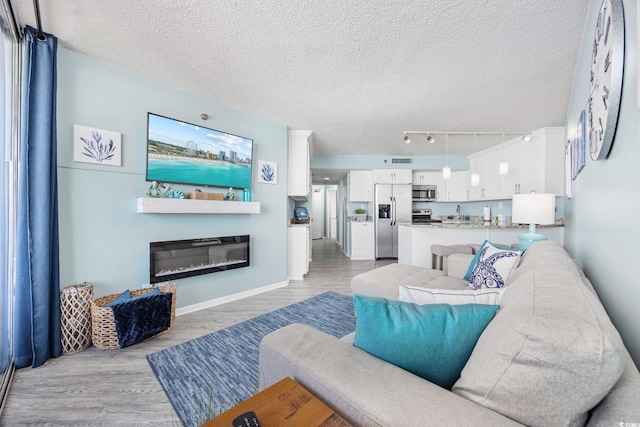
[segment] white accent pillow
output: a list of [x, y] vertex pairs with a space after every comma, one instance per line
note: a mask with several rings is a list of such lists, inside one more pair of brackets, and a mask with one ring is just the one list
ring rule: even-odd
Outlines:
[[452, 305], [471, 304], [483, 304], [494, 305], [499, 304], [500, 299], [505, 288], [490, 288], [461, 290], [433, 289], [419, 287], [406, 285], [401, 285], [399, 288], [399, 301], [414, 303], [419, 305], [430, 304], [448, 304]]
[[502, 288], [507, 282], [511, 274], [519, 264], [521, 257], [522, 251], [510, 249], [501, 249], [488, 242], [486, 242], [481, 249], [470, 279], [470, 287], [475, 289], [486, 288]]

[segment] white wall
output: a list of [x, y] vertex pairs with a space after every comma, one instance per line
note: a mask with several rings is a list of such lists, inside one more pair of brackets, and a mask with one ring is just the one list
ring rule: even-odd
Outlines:
[[[638, 304], [640, 300], [640, 283], [638, 279], [638, 263], [640, 231], [638, 227], [640, 208], [640, 197], [638, 167], [640, 163], [640, 112], [638, 108], [637, 81], [637, 41], [638, 21], [636, 1], [624, 0], [623, 4], [625, 13], [626, 40], [623, 90], [617, 130], [609, 158], [601, 161], [592, 161], [588, 157], [584, 169], [573, 183], [573, 198], [565, 202], [566, 233], [566, 248], [580, 263], [588, 276], [592, 281], [610, 316], [620, 332], [636, 364], [640, 366], [640, 329], [638, 321]], [[590, 65], [596, 18], [601, 4], [601, 0], [591, 0], [588, 19], [585, 30], [566, 123], [569, 138], [575, 133], [581, 110], [586, 109], [590, 91]]]
[[[58, 158], [61, 265], [61, 286], [87, 281], [93, 283], [96, 297], [138, 287], [149, 281], [149, 242], [242, 234], [250, 234], [251, 267], [178, 280], [178, 308], [252, 289], [287, 282], [286, 216], [288, 211], [287, 190], [287, 130], [285, 126], [172, 87], [63, 49], [58, 49]], [[254, 159], [273, 161], [280, 165], [277, 185], [257, 184], [255, 172], [252, 181], [252, 200], [261, 203], [261, 214], [236, 215], [136, 214], [136, 198], [144, 196], [149, 186], [145, 179], [146, 157], [146, 112], [151, 112], [254, 139]], [[123, 167], [105, 166], [74, 162], [72, 154], [73, 124], [98, 128], [122, 133]], [[184, 192], [193, 191], [193, 187], [171, 186]], [[200, 113], [208, 113], [209, 120], [201, 121]]]

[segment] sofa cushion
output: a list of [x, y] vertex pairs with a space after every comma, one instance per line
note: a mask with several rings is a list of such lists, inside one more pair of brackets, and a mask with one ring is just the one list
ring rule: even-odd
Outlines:
[[421, 305], [378, 298], [369, 298], [356, 295], [354, 299], [356, 314], [356, 331], [354, 341], [355, 346], [369, 353], [449, 390], [457, 380], [481, 333], [494, 316], [499, 306], [474, 304], [456, 305], [441, 304]]
[[497, 289], [493, 288], [456, 290], [454, 289], [434, 289], [411, 286], [399, 286], [399, 300], [422, 305], [425, 304], [449, 304], [453, 305], [468, 304], [499, 304], [500, 298], [503, 292], [506, 288]]
[[542, 268], [529, 269], [509, 285], [508, 290], [501, 298], [501, 309], [482, 334], [469, 360], [453, 388], [454, 392], [524, 424], [540, 426], [584, 425], [588, 412], [602, 400], [620, 377], [626, 362], [622, 341], [597, 298], [581, 279], [579, 271], [564, 250], [555, 243], [548, 241], [531, 246], [524, 257], [532, 257], [537, 252], [553, 260]]
[[477, 259], [471, 275], [470, 284], [474, 289], [487, 288], [502, 288], [507, 282], [511, 274], [518, 265], [522, 251], [517, 250], [505, 249], [493, 245], [489, 242], [485, 241], [478, 253]]
[[432, 287], [431, 282], [436, 279], [442, 277], [446, 277], [444, 271], [429, 269], [422, 267], [393, 263], [358, 275], [352, 278], [351, 283], [351, 287], [354, 294], [391, 299], [398, 299], [398, 286], [402, 284], [407, 284], [426, 287]]

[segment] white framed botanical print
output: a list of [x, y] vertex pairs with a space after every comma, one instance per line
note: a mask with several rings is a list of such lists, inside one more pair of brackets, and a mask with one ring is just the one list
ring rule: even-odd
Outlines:
[[73, 157], [74, 161], [115, 166], [121, 166], [122, 145], [120, 133], [111, 131], [77, 125], [74, 125], [74, 140], [73, 147], [74, 153]]
[[268, 161], [258, 160], [258, 177], [257, 182], [260, 183], [277, 184], [277, 163]]

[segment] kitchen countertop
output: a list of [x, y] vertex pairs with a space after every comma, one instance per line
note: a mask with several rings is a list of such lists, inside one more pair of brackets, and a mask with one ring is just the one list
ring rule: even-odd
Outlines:
[[[400, 223], [397, 225], [402, 226], [420, 228], [443, 228], [466, 229], [528, 229], [530, 225], [521, 225], [517, 224], [507, 225], [495, 225], [495, 223], [485, 224], [471, 222], [451, 223], [436, 223], [417, 224], [409, 223]], [[551, 225], [537, 225], [536, 228], [559, 227], [564, 227], [564, 224], [555, 224]]]

